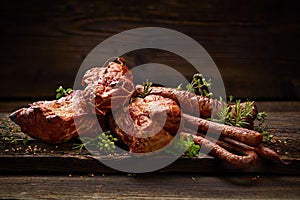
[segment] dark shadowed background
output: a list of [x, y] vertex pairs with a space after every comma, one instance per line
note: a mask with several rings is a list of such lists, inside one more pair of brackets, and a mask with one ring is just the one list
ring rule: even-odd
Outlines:
[[[228, 95], [256, 100], [300, 100], [300, 58], [299, 53], [300, 37], [300, 1], [269, 0], [249, 1], [228, 0], [182, 1], [152, 1], [131, 0], [121, 1], [112, 0], [108, 1], [77, 1], [29, 0], [25, 1], [3, 0], [0, 4], [0, 65], [1, 69], [0, 96], [0, 101], [31, 101], [41, 99], [52, 99], [55, 95], [55, 89], [60, 85], [72, 87], [77, 71], [86, 55], [98, 44], [107, 38], [119, 32], [138, 27], [152, 26], [170, 28], [181, 32], [191, 37], [200, 43], [209, 53], [217, 65], [223, 78]], [[159, 62], [179, 68], [184, 71], [184, 63], [174, 62], [173, 55], [163, 52], [146, 51], [133, 52], [129, 58], [131, 66], [149, 62]], [[187, 76], [192, 72], [185, 72]]]

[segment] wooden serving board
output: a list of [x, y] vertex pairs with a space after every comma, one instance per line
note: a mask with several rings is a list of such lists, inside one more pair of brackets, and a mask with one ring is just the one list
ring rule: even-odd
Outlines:
[[[287, 165], [259, 160], [255, 167], [247, 169], [236, 169], [212, 157], [198, 158], [194, 158], [182, 157], [170, 165], [157, 171], [159, 172], [170, 173], [176, 172], [185, 173], [196, 173], [211, 174], [215, 175], [220, 174], [269, 174], [292, 175], [300, 175], [300, 147], [299, 143], [300, 135], [300, 102], [258, 102], [258, 108], [267, 112], [268, 116], [267, 119], [268, 131], [274, 136], [270, 142], [263, 144], [278, 152], [282, 158], [291, 162], [291, 164]], [[22, 139], [18, 139], [16, 144], [2, 140], [3, 136], [0, 142], [0, 172], [4, 174], [11, 173], [64, 173], [115, 173], [117, 171], [106, 166], [99, 161], [86, 150], [81, 151], [72, 149], [73, 145], [80, 141], [74, 140], [58, 145], [45, 144], [37, 140], [30, 139], [26, 145], [22, 144]], [[19, 127], [9, 120], [8, 113], [1, 113], [0, 130], [1, 135], [12, 131], [17, 137], [21, 137], [23, 133], [19, 133]], [[126, 159], [126, 156], [116, 156], [114, 157], [103, 157], [100, 159]]]

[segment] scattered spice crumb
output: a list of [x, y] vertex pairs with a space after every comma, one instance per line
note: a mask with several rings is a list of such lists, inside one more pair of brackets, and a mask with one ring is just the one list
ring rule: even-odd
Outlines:
[[275, 144], [276, 143], [276, 139], [274, 137], [271, 139], [271, 143]]
[[132, 176], [136, 176], [136, 174], [134, 174], [128, 173], [127, 176], [131, 177]]
[[252, 181], [256, 181], [261, 177], [259, 176], [254, 176], [256, 177], [251, 177], [250, 180]]

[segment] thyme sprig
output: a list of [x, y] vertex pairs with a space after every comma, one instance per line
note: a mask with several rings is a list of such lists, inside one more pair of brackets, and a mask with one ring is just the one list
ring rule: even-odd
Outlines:
[[168, 153], [172, 155], [177, 155], [182, 152], [185, 151], [185, 153], [188, 157], [192, 158], [193, 157], [197, 157], [199, 156], [200, 146], [194, 143], [192, 134], [189, 138], [185, 138], [182, 136], [179, 137], [175, 139], [172, 145], [171, 149], [166, 150], [167, 152]]
[[191, 92], [194, 92], [199, 95], [200, 95], [211, 98], [212, 94], [209, 90], [211, 89], [211, 80], [210, 78], [207, 82], [206, 80], [202, 74], [198, 73], [197, 73], [193, 75], [193, 79], [192, 79], [191, 83], [189, 83], [186, 87], [187, 90]]
[[263, 142], [269, 142], [273, 137], [272, 133], [271, 135], [267, 130], [266, 132], [267, 126], [266, 124], [265, 124], [267, 116], [268, 115], [264, 112], [260, 112], [257, 114], [257, 118], [256, 118], [258, 122], [258, 124], [255, 128], [255, 130], [261, 133], [263, 137]]
[[2, 135], [2, 140], [5, 142], [7, 142], [11, 144], [17, 144], [18, 143], [16, 138], [13, 134], [9, 133], [5, 134]]
[[112, 136], [110, 131], [105, 131], [107, 132], [103, 132], [98, 135], [94, 137], [80, 137], [80, 139], [82, 143], [76, 143], [74, 144], [72, 149], [77, 149], [81, 151], [82, 151], [84, 147], [88, 147], [88, 149], [98, 150], [105, 153], [111, 153], [116, 148], [115, 144], [118, 140], [119, 139], [115, 138]]
[[[18, 139], [20, 138], [18, 138], [12, 133], [2, 133], [1, 135], [2, 141], [7, 142], [14, 145], [18, 144]], [[19, 139], [22, 139], [22, 143], [25, 145], [27, 145], [29, 141], [28, 136], [27, 134], [24, 134], [22, 138]]]
[[[18, 138], [15, 133], [20, 133], [21, 131], [20, 127], [18, 126], [12, 125], [11, 123], [4, 120], [2, 121], [0, 121], [0, 137], [2, 141], [15, 145], [16, 144], [18, 144], [18, 140], [21, 139], [18, 135]], [[28, 142], [28, 135], [26, 134], [24, 134], [22, 138], [22, 141], [25, 146]]]

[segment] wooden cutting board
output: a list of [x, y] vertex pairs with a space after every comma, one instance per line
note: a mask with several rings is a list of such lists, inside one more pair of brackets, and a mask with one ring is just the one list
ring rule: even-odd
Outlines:
[[[260, 111], [266, 111], [268, 115], [267, 119], [268, 131], [274, 136], [270, 142], [262, 144], [271, 148], [280, 154], [282, 158], [291, 162], [291, 164], [287, 165], [259, 160], [256, 166], [248, 169], [237, 169], [227, 165], [224, 163], [208, 156], [204, 158], [194, 158], [182, 157], [170, 165], [157, 172], [192, 172], [210, 174], [234, 174], [238, 173], [249, 174], [267, 174], [300, 175], [300, 147], [299, 143], [300, 135], [300, 102], [256, 102]], [[0, 130], [2, 139], [0, 141], [0, 172], [5, 174], [8, 173], [28, 173], [32, 172], [39, 173], [93, 173], [118, 172], [106, 166], [99, 161], [86, 150], [81, 151], [73, 149], [74, 144], [81, 141], [74, 140], [58, 145], [52, 145], [43, 143], [37, 140], [29, 139], [28, 144], [24, 145], [22, 139], [18, 139], [16, 144], [3, 140], [3, 135], [11, 132], [18, 137], [22, 137], [19, 127], [14, 124], [8, 117], [9, 113], [1, 113]], [[115, 157], [103, 157], [100, 159], [126, 159], [126, 156], [117, 156]]]

